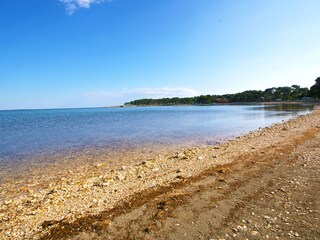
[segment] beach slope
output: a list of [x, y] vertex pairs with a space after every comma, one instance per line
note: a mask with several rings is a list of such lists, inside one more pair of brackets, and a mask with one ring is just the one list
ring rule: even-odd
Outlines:
[[320, 176], [320, 109], [316, 110], [306, 116], [301, 116], [284, 123], [256, 131], [217, 146], [185, 149], [136, 164], [107, 172], [103, 175], [95, 176], [93, 171], [84, 180], [64, 179], [34, 193], [17, 197], [3, 202], [1, 206], [1, 214], [0, 229], [3, 239], [160, 239], [291, 239], [317, 239], [320, 235], [319, 227], [320, 221], [319, 203], [320, 193], [318, 189]]

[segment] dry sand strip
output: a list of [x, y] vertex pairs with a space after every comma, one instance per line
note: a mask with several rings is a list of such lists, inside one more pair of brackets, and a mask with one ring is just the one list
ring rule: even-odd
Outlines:
[[278, 239], [300, 238], [305, 239], [319, 239], [319, 231], [319, 153], [320, 110], [316, 109], [310, 115], [298, 117], [287, 122], [256, 131], [214, 147], [184, 149], [178, 152], [164, 156], [159, 156], [144, 162], [103, 173], [88, 172], [86, 178], [77, 179], [73, 175], [54, 182], [36, 191], [7, 198], [0, 203], [0, 239], [184, 239]]

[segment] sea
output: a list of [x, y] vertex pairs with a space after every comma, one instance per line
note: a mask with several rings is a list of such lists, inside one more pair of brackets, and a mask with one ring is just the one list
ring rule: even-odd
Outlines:
[[249, 132], [281, 122], [300, 115], [306, 114], [312, 110], [314, 106], [307, 104], [260, 104], [258, 105], [223, 105], [201, 106], [168, 106], [146, 107], [100, 108], [66, 109], [22, 110], [6, 110], [0, 111], [0, 166], [5, 169], [6, 164], [18, 163], [27, 159], [35, 159], [41, 155], [40, 161], [46, 156], [57, 153], [61, 154], [80, 151], [84, 149], [101, 149], [120, 152], [124, 149], [146, 146], [156, 146], [161, 149], [171, 146], [179, 147], [192, 146], [203, 146], [214, 145], [222, 141], [243, 135]]

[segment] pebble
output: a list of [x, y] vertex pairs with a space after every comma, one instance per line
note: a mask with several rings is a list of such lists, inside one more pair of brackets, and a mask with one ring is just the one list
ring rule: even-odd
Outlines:
[[122, 165], [121, 170], [126, 170], [127, 168], [127, 166], [123, 166]]
[[126, 177], [120, 174], [116, 175], [115, 179], [121, 181], [125, 180], [126, 178]]
[[4, 202], [5, 205], [10, 205], [12, 202], [12, 200], [7, 200], [5, 201]]

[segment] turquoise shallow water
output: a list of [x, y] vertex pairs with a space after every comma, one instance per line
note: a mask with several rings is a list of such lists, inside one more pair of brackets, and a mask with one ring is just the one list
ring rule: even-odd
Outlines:
[[132, 147], [151, 144], [168, 145], [184, 145], [188, 144], [211, 145], [222, 139], [231, 138], [268, 125], [286, 120], [295, 116], [308, 113], [313, 107], [308, 105], [218, 105], [214, 106], [189, 106], [155, 107], [113, 108], [69, 109], [0, 111], [0, 163], [18, 161], [27, 156], [63, 151], [68, 149], [97, 148]]

